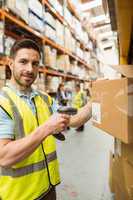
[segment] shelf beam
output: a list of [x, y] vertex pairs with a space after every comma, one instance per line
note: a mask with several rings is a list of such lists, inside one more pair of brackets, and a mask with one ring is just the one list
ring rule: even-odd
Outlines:
[[[6, 11], [2, 9], [0, 9], [0, 16], [2, 20], [4, 18], [6, 21], [6, 18], [10, 20], [19, 26], [23, 28], [34, 35], [38, 38], [42, 40], [42, 42], [51, 46], [64, 54], [71, 56], [69, 57], [74, 59], [78, 62], [83, 65], [89, 70], [93, 70], [89, 65], [80, 58], [78, 56], [74, 55], [68, 50], [61, 46], [57, 44], [56, 43], [45, 36], [42, 35], [42, 34], [30, 27], [18, 18], [17, 18]], [[16, 37], [15, 37], [15, 33], [13, 33], [10, 31], [5, 33], [12, 35], [14, 38], [19, 37], [18, 38], [20, 37], [16, 35]]]

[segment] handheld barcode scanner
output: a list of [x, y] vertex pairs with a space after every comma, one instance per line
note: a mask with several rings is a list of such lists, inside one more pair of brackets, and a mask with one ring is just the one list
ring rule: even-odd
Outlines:
[[[58, 111], [58, 113], [66, 114], [71, 115], [75, 115], [77, 113], [77, 109], [72, 107], [64, 106], [60, 107], [59, 107], [57, 111]], [[59, 140], [64, 141], [65, 139], [64, 133], [63, 135], [60, 131], [60, 133], [54, 134], [54, 137]]]

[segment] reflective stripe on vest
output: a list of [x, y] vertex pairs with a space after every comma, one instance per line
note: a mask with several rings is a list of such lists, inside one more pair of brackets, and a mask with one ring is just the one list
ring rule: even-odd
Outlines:
[[[43, 160], [37, 163], [32, 164], [27, 166], [15, 169], [16, 168], [1, 168], [0, 173], [0, 175], [5, 176], [19, 177], [22, 176], [38, 171], [46, 168], [46, 164], [45, 160]], [[56, 152], [52, 152], [51, 154], [47, 155], [47, 161], [48, 163], [55, 160], [56, 158], [57, 160], [57, 156]]]
[[49, 96], [47, 96], [39, 91], [38, 92], [40, 96], [44, 101], [45, 102], [47, 103], [49, 110], [52, 115], [53, 111], [50, 104], [48, 97]]
[[2, 95], [10, 101], [10, 103], [12, 110], [15, 124], [14, 129], [14, 130], [17, 135], [16, 134], [16, 139], [19, 139], [24, 137], [25, 136], [23, 124], [23, 120], [20, 114], [18, 109], [15, 104], [10, 97], [7, 92], [3, 90], [1, 93]]

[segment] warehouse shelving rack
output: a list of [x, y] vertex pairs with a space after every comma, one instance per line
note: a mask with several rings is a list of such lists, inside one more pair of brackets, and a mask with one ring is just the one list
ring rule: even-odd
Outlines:
[[[1, 8], [0, 11], [0, 20], [3, 20], [5, 24], [11, 25], [10, 24], [10, 23], [27, 33], [29, 33], [29, 35], [31, 35], [38, 41], [42, 43], [40, 44], [47, 44], [52, 47], [56, 49], [59, 52], [67, 55], [72, 59], [83, 65], [87, 70], [92, 70], [93, 72], [93, 68], [89, 65], [83, 60], [76, 55], [75, 55], [70, 51], [66, 49], [62, 46], [56, 43], [41, 33], [39, 31], [35, 30], [24, 22], [21, 18], [17, 16], [13, 13], [8, 10]], [[76, 76], [58, 72], [58, 71], [53, 70], [49, 70], [44, 67], [40, 67], [40, 73], [43, 73], [47, 75], [54, 76], [62, 77], [66, 80], [73, 80], [85, 82], [83, 81], [88, 81], [90, 80], [82, 79], [81, 79], [77, 77]], [[50, 4], [46, 0], [42, 0], [42, 3], [43, 5], [48, 7], [49, 9], [58, 20], [62, 23], [66, 25], [66, 22], [63, 17], [58, 12], [54, 10]], [[23, 37], [23, 35], [21, 35], [14, 33], [14, 30], [8, 30], [5, 26], [4, 34], [12, 37], [16, 39]], [[4, 57], [0, 57], [0, 60], [4, 60], [4, 63], [8, 64], [5, 62], [9, 60], [7, 59], [9, 58], [5, 59], [5, 55]]]

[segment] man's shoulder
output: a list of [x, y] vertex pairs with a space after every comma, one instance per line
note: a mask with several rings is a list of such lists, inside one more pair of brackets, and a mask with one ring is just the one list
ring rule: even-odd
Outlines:
[[43, 91], [39, 90], [37, 90], [39, 96], [41, 96], [45, 101], [49, 101], [47, 102], [51, 105], [53, 101], [51, 96], [47, 93]]

